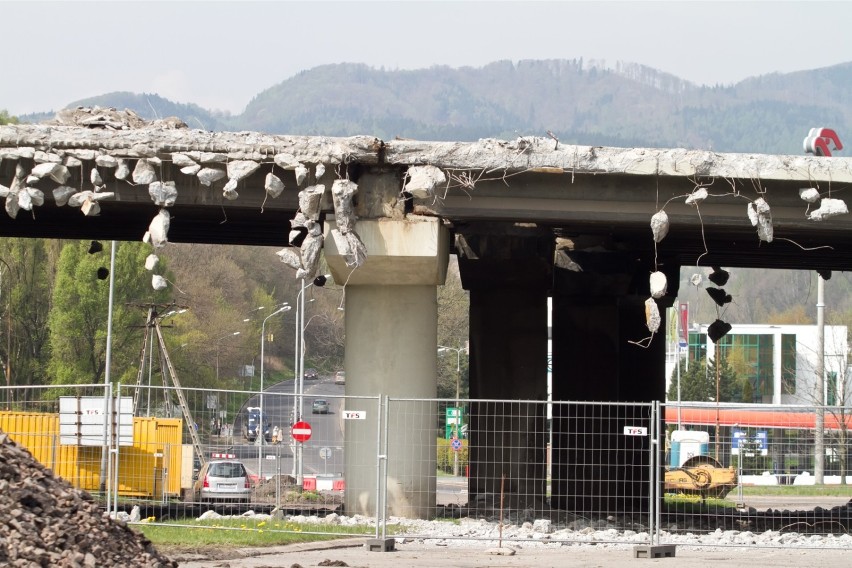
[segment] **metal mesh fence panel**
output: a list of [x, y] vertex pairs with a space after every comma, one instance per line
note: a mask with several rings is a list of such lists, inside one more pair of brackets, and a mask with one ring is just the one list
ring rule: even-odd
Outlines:
[[[720, 403], [669, 403], [664, 406], [665, 425], [660, 446], [664, 491], [660, 529], [663, 541], [684, 544], [705, 544], [716, 531], [741, 531], [720, 544], [779, 546], [790, 540], [791, 533], [824, 534], [848, 534], [852, 517], [852, 475], [849, 471], [849, 435], [852, 424], [852, 406], [832, 406], [751, 405]], [[824, 428], [821, 433], [816, 427], [821, 418]], [[753, 533], [771, 535], [756, 540]]]
[[[388, 521], [397, 534], [430, 539], [427, 526], [411, 519], [457, 519], [452, 529], [442, 530], [438, 539], [479, 539], [488, 541], [541, 539], [544, 534], [549, 542], [605, 541], [599, 530], [630, 531], [631, 543], [650, 543], [652, 474], [652, 405], [553, 403], [534, 401], [471, 400], [467, 401], [390, 399], [388, 403]], [[482, 522], [493, 523], [490, 529], [482, 529]]]

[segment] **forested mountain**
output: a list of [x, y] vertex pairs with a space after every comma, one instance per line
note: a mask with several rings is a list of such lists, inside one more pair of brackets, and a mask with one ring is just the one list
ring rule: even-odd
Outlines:
[[[68, 106], [95, 105], [131, 108], [147, 118], [177, 115], [192, 127], [213, 130], [254, 130], [280, 134], [323, 135], [372, 135], [385, 139], [400, 137], [427, 140], [473, 140], [487, 137], [508, 138], [551, 131], [563, 142], [591, 145], [698, 148], [725, 152], [802, 153], [802, 140], [812, 126], [830, 126], [841, 134], [852, 131], [852, 63], [796, 73], [763, 75], [726, 86], [701, 87], [649, 67], [625, 62], [609, 68], [581, 60], [500, 61], [479, 68], [438, 66], [419, 70], [389, 70], [349, 63], [326, 65], [301, 72], [254, 96], [242, 114], [231, 116], [211, 113], [193, 104], [177, 104], [152, 94], [114, 93], [74, 102]], [[37, 121], [46, 115], [20, 116], [23, 121]]]

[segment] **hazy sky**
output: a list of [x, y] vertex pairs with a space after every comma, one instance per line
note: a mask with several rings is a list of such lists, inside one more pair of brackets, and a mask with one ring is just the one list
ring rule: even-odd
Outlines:
[[117, 90], [156, 93], [178, 102], [193, 102], [207, 108], [240, 112], [254, 95], [308, 68], [327, 63], [357, 62], [385, 68], [414, 69], [433, 65], [480, 66], [498, 60], [583, 58], [587, 60], [628, 61], [644, 64], [700, 84], [729, 84], [754, 75], [816, 68], [852, 61], [852, 2], [617, 1], [380, 1], [159, 1], [59, 2], [1, 0], [3, 59], [0, 75], [0, 108], [15, 114], [58, 109], [75, 100]]

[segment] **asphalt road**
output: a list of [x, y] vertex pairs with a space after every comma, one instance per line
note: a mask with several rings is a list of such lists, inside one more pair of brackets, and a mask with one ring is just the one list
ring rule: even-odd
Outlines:
[[[242, 434], [243, 413], [236, 417], [234, 424], [234, 443], [231, 451], [241, 460], [252, 475], [256, 475], [259, 470], [262, 476], [267, 477], [278, 474], [292, 474], [294, 470], [294, 454], [301, 446], [304, 475], [325, 474], [343, 474], [344, 465], [342, 421], [340, 411], [343, 405], [344, 386], [334, 384], [333, 378], [329, 376], [304, 382], [304, 393], [302, 399], [302, 420], [309, 423], [312, 431], [310, 439], [302, 443], [295, 442], [291, 436], [291, 421], [294, 406], [299, 404], [293, 392], [293, 381], [282, 382], [265, 389], [263, 397], [263, 409], [273, 427], [284, 428], [283, 442], [258, 444], [246, 441]], [[313, 401], [321, 398], [329, 401], [329, 414], [313, 414], [311, 410]], [[260, 406], [260, 397], [256, 395], [249, 400], [246, 406]]]

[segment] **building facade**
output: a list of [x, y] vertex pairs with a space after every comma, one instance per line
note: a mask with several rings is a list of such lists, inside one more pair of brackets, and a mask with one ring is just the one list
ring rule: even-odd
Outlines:
[[[753, 400], [744, 402], [799, 405], [814, 405], [819, 399], [817, 389], [818, 338], [819, 330], [816, 325], [735, 324], [730, 332], [719, 340], [719, 355], [726, 360], [740, 379], [746, 378], [753, 388]], [[851, 398], [847, 326], [825, 325], [824, 330], [824, 395], [822, 399], [827, 406], [849, 404]], [[716, 356], [716, 344], [707, 336], [707, 324], [693, 324], [688, 331], [688, 344], [684, 347], [682, 337], [669, 342], [671, 346], [667, 360], [668, 381], [677, 380], [679, 355], [680, 371], [688, 370], [690, 364], [701, 361], [713, 361]]]

